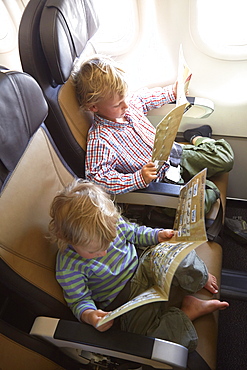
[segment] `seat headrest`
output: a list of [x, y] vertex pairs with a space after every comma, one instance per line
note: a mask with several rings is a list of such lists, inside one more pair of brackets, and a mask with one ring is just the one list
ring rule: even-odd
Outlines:
[[40, 37], [43, 49], [53, 80], [59, 85], [65, 83], [69, 77], [75, 61], [83, 51], [89, 39], [93, 36], [99, 26], [98, 19], [91, 0], [75, 0], [71, 1], [65, 0], [47, 0], [41, 16], [40, 25]]
[[[1, 162], [0, 171], [5, 171], [6, 175], [14, 169], [25, 149], [32, 135], [39, 127], [47, 116], [48, 108], [41, 89], [35, 80], [28, 74], [21, 72], [10, 71], [0, 71], [0, 164]], [[1, 172], [0, 177], [1, 181], [4, 180]]]

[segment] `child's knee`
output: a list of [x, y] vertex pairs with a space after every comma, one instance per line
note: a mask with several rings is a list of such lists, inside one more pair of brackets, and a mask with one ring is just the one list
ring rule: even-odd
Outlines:
[[223, 147], [222, 148], [220, 151], [220, 156], [222, 167], [222, 172], [229, 172], [233, 168], [234, 160], [234, 153], [229, 143], [223, 139], [219, 139], [217, 143], [218, 144]]
[[234, 162], [234, 156], [232, 155], [233, 156], [229, 156], [228, 160], [225, 162], [224, 167], [224, 172], [230, 172], [232, 170]]

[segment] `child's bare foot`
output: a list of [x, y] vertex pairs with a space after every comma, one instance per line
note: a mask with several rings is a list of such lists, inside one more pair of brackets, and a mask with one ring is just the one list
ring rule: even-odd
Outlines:
[[229, 303], [224, 301], [220, 301], [216, 299], [208, 300], [201, 300], [193, 296], [186, 296], [183, 300], [182, 304], [181, 309], [189, 318], [192, 321], [199, 317], [200, 317], [209, 313], [211, 313], [217, 310], [222, 310], [228, 307]]
[[218, 289], [217, 280], [215, 276], [209, 273], [208, 274], [208, 280], [204, 287], [206, 289], [210, 292], [214, 294], [218, 293]]

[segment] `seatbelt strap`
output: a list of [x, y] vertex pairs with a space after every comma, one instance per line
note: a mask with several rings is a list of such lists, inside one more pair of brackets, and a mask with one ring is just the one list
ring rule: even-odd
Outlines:
[[188, 358], [187, 365], [187, 369], [185, 370], [211, 370], [209, 366], [204, 359], [200, 356], [198, 352], [194, 351], [189, 353]]
[[220, 203], [218, 212], [216, 217], [212, 224], [208, 227], [206, 231], [207, 235], [209, 241], [215, 241], [219, 235], [222, 228], [223, 216], [223, 207], [221, 199], [219, 198], [220, 199]]

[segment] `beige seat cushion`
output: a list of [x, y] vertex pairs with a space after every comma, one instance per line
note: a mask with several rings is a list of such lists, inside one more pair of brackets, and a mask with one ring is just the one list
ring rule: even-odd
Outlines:
[[[217, 358], [217, 349], [218, 327], [218, 318], [219, 312], [218, 311], [204, 316], [194, 321], [194, 324], [199, 337], [197, 351], [204, 359], [208, 364], [212, 370], [216, 370]], [[220, 286], [221, 273], [222, 261], [222, 249], [220, 245], [214, 242], [208, 242], [204, 243], [196, 249], [197, 254], [199, 255], [206, 264], [209, 272], [216, 276], [219, 286]], [[219, 298], [219, 293], [214, 296], [208, 291], [205, 289], [203, 289], [195, 295], [201, 299], [206, 299]]]
[[65, 304], [61, 287], [60, 287], [55, 278], [55, 262], [57, 250], [57, 245], [51, 246], [47, 238], [48, 234], [48, 225], [50, 220], [49, 211], [52, 200], [59, 190], [61, 190], [69, 183], [73, 180], [73, 176], [66, 169], [61, 162], [42, 128], [40, 128], [35, 134], [7, 184], [1, 194], [0, 209], [1, 218], [0, 241], [0, 253], [1, 257], [9, 267], [19, 275], [32, 284]]
[[71, 77], [67, 81], [61, 88], [59, 92], [59, 96], [58, 98], [59, 104], [68, 124], [71, 131], [76, 140], [85, 152], [86, 150], [87, 136], [89, 128], [92, 123], [93, 117], [91, 112], [87, 112], [81, 111], [79, 107]]
[[12, 370], [10, 369], [27, 370], [33, 370], [35, 367], [35, 370], [64, 370], [64, 368], [55, 363], [51, 360], [40, 354], [14, 341], [0, 333], [1, 351], [1, 369], [6, 369]]

